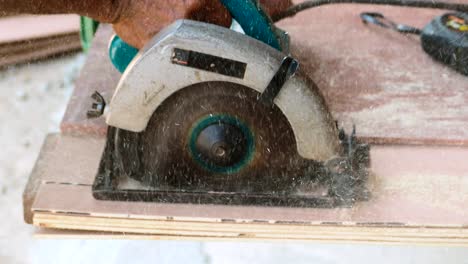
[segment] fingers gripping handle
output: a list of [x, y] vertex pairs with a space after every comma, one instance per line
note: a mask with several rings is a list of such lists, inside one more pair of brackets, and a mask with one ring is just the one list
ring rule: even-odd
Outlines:
[[[241, 26], [246, 34], [251, 37], [263, 42], [281, 51], [287, 51], [287, 42], [285, 33], [277, 29], [269, 17], [261, 8], [257, 1], [258, 0], [220, 0], [228, 10], [232, 16]], [[126, 43], [117, 36], [114, 36], [109, 47], [109, 57], [116, 69], [122, 73], [127, 67], [139, 50]]]

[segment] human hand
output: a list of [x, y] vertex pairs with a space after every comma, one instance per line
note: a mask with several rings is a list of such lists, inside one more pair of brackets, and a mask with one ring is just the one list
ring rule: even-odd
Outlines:
[[[140, 0], [138, 1], [126, 0], [121, 2], [119, 9], [119, 14], [113, 24], [114, 29], [119, 36], [127, 43], [137, 48], [143, 47], [156, 33], [176, 20], [185, 18], [215, 24], [226, 27], [229, 27], [231, 23], [231, 17], [229, 13], [219, 0]], [[291, 5], [291, 0], [259, 0], [266, 12], [272, 15], [285, 9]]]
[[272, 17], [292, 6], [293, 4], [291, 0], [259, 0], [260, 3], [266, 12]]

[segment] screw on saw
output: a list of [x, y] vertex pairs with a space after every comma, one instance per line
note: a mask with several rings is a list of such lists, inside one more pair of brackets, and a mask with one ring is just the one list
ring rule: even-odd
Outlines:
[[103, 97], [99, 92], [95, 91], [92, 95], [91, 98], [94, 100], [92, 104], [91, 109], [87, 111], [87, 117], [90, 118], [96, 118], [101, 116], [104, 112], [105, 107], [106, 105], [105, 101]]

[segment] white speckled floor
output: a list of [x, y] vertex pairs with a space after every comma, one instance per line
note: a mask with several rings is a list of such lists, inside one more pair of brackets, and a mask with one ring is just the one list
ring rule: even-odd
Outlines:
[[412, 247], [319, 244], [315, 243], [242, 243], [212, 242], [208, 243], [194, 242], [160, 241], [50, 240], [37, 240], [32, 238], [32, 227], [23, 223], [22, 217], [21, 194], [46, 134], [58, 130], [59, 123], [72, 89], [73, 82], [84, 60], [84, 56], [79, 54], [71, 56], [28, 65], [23, 65], [0, 71], [0, 229], [0, 264], [21, 263], [200, 263], [385, 263], [468, 263], [468, 248]]

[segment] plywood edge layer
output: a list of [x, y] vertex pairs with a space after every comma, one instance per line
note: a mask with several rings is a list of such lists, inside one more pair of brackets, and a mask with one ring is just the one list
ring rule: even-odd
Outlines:
[[382, 241], [374, 242], [353, 240], [353, 241], [327, 239], [301, 240], [294, 239], [262, 238], [228, 237], [189, 236], [171, 235], [158, 235], [138, 234], [118, 232], [105, 232], [83, 231], [63, 230], [55, 229], [53, 230], [42, 228], [34, 234], [34, 237], [40, 239], [94, 239], [111, 240], [115, 239], [122, 240], [154, 240], [201, 241], [220, 241], [243, 242], [268, 241], [273, 242], [298, 242], [296, 241], [311, 243], [325, 243], [360, 244], [398, 245], [406, 245], [437, 246], [466, 247], [466, 243], [434, 241], [419, 241], [415, 243], [402, 242], [398, 241]]
[[87, 216], [72, 216], [64, 214], [34, 213], [33, 224], [42, 228], [50, 228], [71, 230], [116, 232], [135, 236], [139, 234], [151, 239], [151, 236], [175, 236], [178, 240], [182, 237], [197, 238], [203, 239], [208, 238], [229, 239], [290, 240], [321, 241], [350, 242], [412, 244], [448, 244], [468, 246], [468, 228], [464, 227], [408, 227], [344, 226], [300, 225], [269, 224], [247, 223], [197, 222], [165, 221], [137, 219], [93, 217]]

